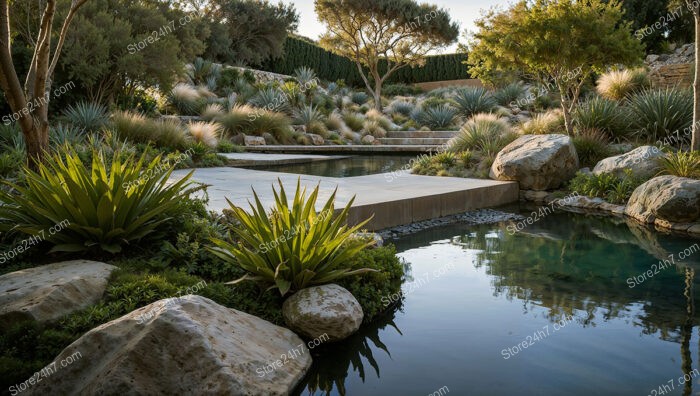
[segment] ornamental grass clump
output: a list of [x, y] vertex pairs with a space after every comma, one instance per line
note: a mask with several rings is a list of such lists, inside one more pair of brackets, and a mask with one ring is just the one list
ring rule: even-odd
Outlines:
[[272, 210], [268, 213], [254, 190], [255, 204], [251, 203], [249, 212], [229, 202], [234, 218], [241, 224], [233, 228], [234, 233], [240, 238], [240, 242], [232, 242], [219, 239], [212, 240], [216, 247], [209, 250], [228, 264], [238, 266], [249, 273], [230, 284], [247, 280], [259, 282], [270, 289], [278, 289], [282, 296], [311, 286], [331, 283], [341, 278], [373, 271], [366, 268], [358, 268], [348, 264], [353, 262], [352, 258], [375, 242], [353, 237], [370, 219], [353, 226], [346, 225], [353, 198], [340, 213], [335, 214], [335, 199], [337, 191], [332, 194], [320, 212], [316, 212], [316, 203], [319, 193], [319, 185], [307, 197], [306, 188], [302, 189], [298, 180], [291, 207], [281, 181], [279, 181], [279, 190], [273, 188], [275, 204]]

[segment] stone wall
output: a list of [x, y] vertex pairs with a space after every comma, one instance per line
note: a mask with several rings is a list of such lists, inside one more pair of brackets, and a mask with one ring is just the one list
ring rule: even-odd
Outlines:
[[671, 54], [653, 55], [647, 55], [646, 62], [650, 70], [650, 76], [653, 86], [657, 88], [663, 88], [676, 86], [683, 87], [688, 87], [692, 86], [694, 70], [695, 54], [695, 49], [693, 44], [687, 44], [676, 49]]

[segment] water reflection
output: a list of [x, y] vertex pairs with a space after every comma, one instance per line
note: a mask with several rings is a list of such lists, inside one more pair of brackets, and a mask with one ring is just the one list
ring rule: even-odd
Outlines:
[[[675, 393], [692, 394], [692, 383], [700, 377], [700, 371], [692, 367], [693, 331], [697, 320], [695, 272], [700, 268], [700, 250], [681, 261], [678, 254], [700, 241], [649, 230], [625, 219], [556, 213], [541, 220], [514, 235], [508, 233], [507, 224], [483, 226], [457, 225], [430, 230], [395, 240], [399, 253], [433, 245], [461, 248], [470, 252], [474, 264], [465, 264], [483, 274], [483, 284], [489, 286], [486, 293], [514, 303], [522, 309], [522, 318], [505, 311], [489, 312], [491, 320], [509, 320], [524, 323], [525, 327], [544, 315], [551, 324], [573, 315], [580, 327], [591, 329], [561, 348], [580, 348], [599, 338], [594, 328], [614, 329], [614, 339], [626, 342], [644, 336], [644, 345], [652, 346], [648, 338], [676, 343], [680, 351], [671, 361], [657, 362], [651, 357], [639, 362], [639, 373], [630, 372], [601, 380], [597, 387], [613, 387], [616, 381], [627, 377], [638, 382], [629, 385], [628, 391], [649, 385], [640, 381], [641, 372], [657, 365], [662, 369], [649, 379], [662, 385], [673, 376], [684, 375], [694, 380], [676, 383]], [[399, 316], [394, 310], [378, 322], [363, 327], [360, 332], [347, 342], [314, 351], [314, 366], [296, 394], [365, 394], [356, 379], [380, 378], [382, 371], [377, 353], [390, 357], [391, 345], [405, 345], [394, 336], [401, 333], [394, 322]], [[443, 341], [459, 350], [468, 344], [471, 355], [478, 355], [480, 360], [474, 361], [467, 355], [453, 356], [451, 362], [472, 370], [480, 365], [486, 368], [485, 375], [497, 378], [501, 372], [514, 369], [502, 362], [489, 360], [492, 346], [502, 347], [499, 336], [486, 333], [490, 323], [480, 323], [458, 316], [482, 314], [491, 308], [459, 307], [450, 301], [444, 305], [443, 316], [455, 316], [442, 331], [453, 335]], [[427, 296], [420, 303], [409, 304], [406, 312], [399, 315], [402, 327], [417, 348], [437, 341], [416, 339], [416, 329], [426, 329], [422, 321], [435, 312], [425, 311]], [[389, 369], [414, 367], [391, 359], [381, 359], [385, 367], [381, 385], [372, 380], [372, 391], [378, 392], [399, 384]], [[661, 260], [667, 259], [674, 254], [676, 265], [653, 274], [632, 288], [627, 280], [646, 272]], [[440, 377], [445, 372], [427, 366], [408, 376], [407, 382], [418, 384], [425, 378]], [[480, 336], [488, 352], [473, 346], [469, 340], [454, 338], [460, 327], [469, 327], [470, 334]], [[612, 364], [626, 362], [621, 358], [626, 352], [610, 344]], [[604, 340], [593, 352], [575, 352], [580, 358], [595, 359], [597, 349], [606, 347]], [[426, 357], [428, 365], [440, 366], [445, 358], [445, 354]], [[444, 264], [450, 254], [439, 253], [446, 250], [434, 249], [437, 264]], [[480, 377], [451, 377], [452, 381], [474, 384]], [[466, 295], [457, 288], [452, 295], [456, 301]], [[536, 387], [527, 387], [522, 394], [537, 394]], [[571, 386], [592, 385], [577, 381], [573, 375]], [[479, 390], [485, 393], [497, 394], [482, 384]], [[482, 293], [476, 301], [484, 305], [488, 300]], [[405, 349], [396, 346], [394, 353], [400, 356]], [[583, 370], [590, 368], [580, 361], [576, 367]], [[346, 389], [351, 382], [354, 389]], [[407, 302], [416, 296], [407, 296]]]
[[264, 167], [265, 168], [255, 167], [252, 169], [257, 169], [278, 172], [321, 176], [338, 178], [359, 176], [392, 172], [405, 168], [414, 157], [408, 156], [384, 155], [382, 156], [354, 156], [344, 159], [328, 161], [319, 161], [307, 163]]
[[379, 379], [381, 375], [380, 367], [374, 355], [378, 349], [390, 357], [391, 353], [388, 348], [380, 339], [380, 333], [392, 329], [398, 334], [403, 335], [394, 321], [396, 312], [401, 310], [401, 301], [395, 307], [371, 324], [363, 326], [357, 333], [340, 343], [314, 349], [312, 355], [315, 363], [303, 381], [298, 387], [295, 395], [307, 394], [312, 395], [327, 395], [336, 394], [345, 395], [347, 391], [345, 384], [347, 377], [352, 373], [356, 373], [364, 383], [367, 375], [374, 375]]

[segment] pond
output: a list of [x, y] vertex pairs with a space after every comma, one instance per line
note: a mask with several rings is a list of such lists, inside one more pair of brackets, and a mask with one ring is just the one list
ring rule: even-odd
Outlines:
[[255, 167], [253, 169], [266, 171], [288, 173], [340, 178], [386, 173], [402, 169], [406, 169], [411, 160], [415, 160], [416, 156], [390, 155], [384, 155], [380, 156], [353, 156], [346, 158], [295, 164]]
[[[700, 240], [656, 233], [621, 219], [560, 213], [542, 217], [513, 235], [513, 224], [469, 226], [457, 225], [425, 231], [394, 241], [411, 275], [402, 286], [404, 295], [398, 307], [342, 344], [313, 348], [314, 365], [296, 394], [313, 395], [628, 395], [696, 394], [700, 390], [698, 302], [700, 275]], [[399, 296], [387, 296], [387, 304]], [[526, 217], [530, 211], [519, 211]]]

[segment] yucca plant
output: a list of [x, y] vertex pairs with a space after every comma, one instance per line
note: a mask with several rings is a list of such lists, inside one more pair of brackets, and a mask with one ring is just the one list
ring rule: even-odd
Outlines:
[[303, 65], [302, 67], [298, 68], [294, 71], [294, 77], [303, 88], [307, 91], [316, 87], [317, 76], [316, 72], [312, 69]]
[[84, 142], [86, 138], [86, 129], [81, 129], [74, 125], [72, 126], [61, 124], [59, 124], [50, 128], [49, 133], [49, 141], [52, 146], [58, 146], [67, 143], [73, 145], [79, 144]]
[[626, 110], [614, 101], [601, 98], [595, 98], [580, 104], [573, 114], [574, 125], [581, 130], [590, 130], [594, 129], [602, 132], [608, 135], [612, 139], [619, 142], [627, 138], [630, 131], [629, 126], [629, 122]]
[[367, 93], [363, 92], [355, 92], [351, 93], [350, 98], [352, 102], [358, 105], [362, 105], [366, 104], [369, 100], [369, 96]]
[[681, 177], [700, 179], [700, 151], [687, 152], [679, 151], [677, 152], [670, 153], [660, 159], [661, 170], [660, 174], [671, 175]]
[[525, 87], [522, 82], [514, 82], [516, 83], [511, 83], [497, 90], [493, 95], [493, 97], [498, 104], [502, 106], [509, 106], [520, 99], [525, 96], [526, 91]]
[[390, 112], [400, 114], [407, 117], [410, 116], [411, 112], [415, 109], [415, 105], [411, 103], [404, 101], [397, 100], [391, 103], [389, 107]]
[[[191, 173], [177, 181], [170, 183], [171, 167], [163, 168], [159, 156], [147, 163], [145, 153], [137, 161], [132, 155], [123, 160], [119, 154], [110, 158], [95, 149], [92, 153], [92, 163], [90, 168], [81, 161], [74, 149], [66, 145], [47, 157], [36, 172], [27, 168], [24, 169], [25, 184], [19, 185], [4, 181], [15, 193], [0, 191], [0, 230], [7, 232], [17, 232], [29, 235], [40, 235], [53, 246], [52, 251], [74, 252], [93, 250], [99, 250], [111, 253], [120, 253], [125, 245], [156, 235], [170, 219], [169, 213], [190, 193], [189, 189]], [[45, 231], [58, 224], [68, 224], [61, 231], [51, 234]], [[107, 163], [111, 159], [111, 166]]]
[[665, 90], [648, 90], [631, 96], [629, 100], [630, 118], [631, 126], [636, 129], [635, 135], [650, 142], [657, 142], [677, 133], [681, 133], [692, 125], [693, 115], [693, 93], [689, 90], [674, 88], [669, 88]]
[[259, 91], [254, 97], [249, 100], [250, 104], [259, 108], [271, 111], [288, 112], [290, 109], [288, 98], [280, 89], [269, 87]]
[[241, 240], [238, 244], [216, 238], [212, 242], [217, 246], [209, 250], [228, 264], [238, 266], [249, 273], [230, 284], [247, 280], [259, 282], [271, 289], [277, 289], [282, 296], [311, 286], [331, 283], [343, 277], [365, 273], [373, 270], [348, 267], [351, 258], [375, 242], [355, 238], [353, 234], [362, 228], [369, 220], [364, 221], [352, 227], [347, 225], [348, 214], [354, 197], [339, 214], [335, 215], [335, 200], [337, 190], [332, 194], [320, 212], [316, 213], [316, 203], [319, 193], [318, 185], [307, 198], [306, 188], [302, 189], [298, 180], [294, 197], [290, 207], [283, 184], [279, 180], [279, 191], [273, 188], [275, 205], [269, 214], [254, 190], [255, 206], [251, 202], [249, 212], [229, 202], [233, 216], [241, 224], [232, 229]]
[[457, 112], [454, 108], [446, 104], [443, 104], [435, 107], [430, 107], [424, 110], [419, 122], [433, 130], [443, 130], [451, 128], [454, 124]]
[[452, 98], [455, 103], [455, 106], [459, 115], [468, 118], [479, 113], [487, 113], [493, 111], [497, 105], [496, 101], [486, 89], [479, 87], [474, 88], [466, 88], [458, 90]]
[[64, 114], [72, 125], [78, 128], [82, 129], [86, 132], [92, 132], [97, 131], [106, 124], [109, 118], [108, 112], [106, 107], [98, 103], [90, 102], [80, 102], [70, 106], [64, 111]]

